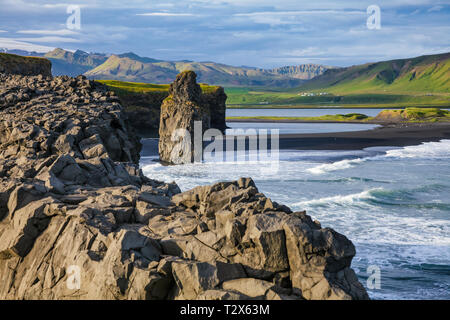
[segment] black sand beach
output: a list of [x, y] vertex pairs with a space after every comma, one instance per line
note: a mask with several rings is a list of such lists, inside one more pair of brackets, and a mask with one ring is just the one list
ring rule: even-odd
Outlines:
[[[368, 147], [385, 146], [396, 146], [401, 147], [411, 145], [418, 145], [424, 142], [439, 141], [443, 139], [450, 139], [450, 123], [423, 123], [419, 124], [386, 124], [372, 130], [345, 132], [306, 134], [280, 134], [279, 149], [304, 150], [360, 150]], [[142, 156], [153, 156], [158, 154], [158, 138], [142, 139], [143, 149], [141, 153]], [[270, 150], [270, 140], [268, 146]], [[245, 147], [248, 148], [248, 143]]]
[[357, 150], [369, 147], [382, 146], [400, 146], [417, 145], [424, 142], [439, 141], [443, 139], [450, 139], [450, 123], [424, 123], [420, 124], [388, 124], [372, 130], [345, 132], [308, 134], [288, 134], [280, 135], [280, 149], [313, 150]]

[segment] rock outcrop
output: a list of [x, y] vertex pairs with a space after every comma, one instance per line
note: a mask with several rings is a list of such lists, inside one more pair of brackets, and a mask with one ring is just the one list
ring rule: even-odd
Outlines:
[[[139, 136], [146, 137], [158, 137], [160, 121], [160, 112], [162, 103], [169, 95], [169, 90], [162, 86], [145, 91], [146, 90], [138, 91], [134, 85], [133, 90], [129, 90], [124, 86], [116, 85], [108, 83], [111, 89], [116, 92], [128, 118], [130, 124]], [[201, 84], [203, 105], [204, 103], [207, 109], [211, 110], [211, 127], [223, 131], [227, 128], [225, 120], [226, 101], [227, 97], [223, 88], [219, 86], [212, 86]]]
[[227, 129], [226, 120], [226, 104], [227, 96], [225, 92], [223, 87], [217, 86], [212, 88], [213, 90], [203, 93], [203, 101], [208, 107], [210, 111], [211, 120], [210, 121], [210, 127], [217, 129], [223, 132]]
[[117, 94], [128, 118], [130, 124], [139, 136], [146, 137], [158, 137], [160, 120], [160, 111], [162, 103], [169, 95], [168, 91], [154, 91], [143, 93], [117, 91]]
[[[0, 75], [0, 299], [298, 299], [367, 299], [367, 294], [350, 267], [356, 249], [347, 238], [328, 228], [323, 228], [303, 212], [292, 212], [289, 208], [272, 201], [259, 192], [250, 178], [200, 187], [181, 193], [175, 183], [168, 184], [145, 177], [138, 167], [140, 144], [129, 125], [124, 112], [116, 97], [104, 87], [84, 78]], [[178, 88], [174, 85], [173, 92], [183, 92], [187, 102], [195, 109], [199, 92], [181, 84]]]
[[[173, 164], [187, 163], [192, 162], [196, 159], [201, 159], [201, 155], [195, 153], [202, 153], [194, 147], [194, 133], [202, 136], [207, 129], [214, 128], [222, 131], [226, 129], [225, 118], [225, 109], [226, 95], [222, 87], [217, 88], [212, 92], [203, 94], [201, 89], [196, 80], [196, 74], [191, 71], [186, 71], [179, 74], [176, 79], [170, 86], [169, 95], [163, 102], [161, 106], [161, 110], [159, 132], [159, 150], [160, 160], [166, 163]], [[200, 122], [202, 127], [196, 132], [195, 130], [195, 122]]]
[[13, 54], [0, 53], [0, 73], [11, 74], [23, 75], [28, 76], [34, 76], [41, 75], [45, 77], [52, 75], [51, 70], [51, 62], [46, 59], [38, 57], [25, 57]]

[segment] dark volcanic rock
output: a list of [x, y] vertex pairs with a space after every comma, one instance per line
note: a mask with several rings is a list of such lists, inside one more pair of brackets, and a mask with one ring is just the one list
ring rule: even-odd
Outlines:
[[223, 132], [227, 128], [226, 123], [226, 105], [227, 95], [226, 95], [223, 87], [216, 87], [216, 89], [212, 91], [203, 94], [203, 99], [204, 103], [209, 106], [210, 114], [211, 118], [210, 123], [211, 128], [215, 128]]
[[210, 128], [211, 120], [209, 105], [204, 103], [200, 86], [196, 82], [196, 74], [190, 70], [179, 74], [176, 79], [170, 86], [168, 99], [167, 97], [161, 106], [161, 113], [159, 133], [159, 150], [160, 160], [167, 163], [174, 164], [193, 162], [196, 157], [194, 151], [194, 126], [196, 121], [201, 122], [202, 129], [196, 134], [203, 135], [204, 131]]
[[159, 126], [160, 122], [160, 111], [162, 102], [167, 98], [169, 94], [167, 90], [165, 91], [156, 91], [144, 93], [128, 92], [119, 96], [121, 103], [124, 108], [130, 124], [138, 135], [145, 137], [158, 137]]
[[170, 85], [169, 94], [172, 98], [175, 103], [179, 104], [184, 103], [191, 102], [199, 104], [201, 101], [201, 96], [202, 92], [200, 87], [196, 81], [196, 74], [191, 71], [187, 71], [179, 74], [174, 82]]
[[[198, 187], [182, 193], [174, 183], [168, 184], [144, 177], [138, 166], [140, 146], [116, 97], [102, 86], [80, 77], [59, 77], [53, 78], [0, 75], [0, 299], [291, 299], [368, 299], [367, 293], [350, 267], [355, 251], [353, 244], [344, 236], [311, 220], [304, 212], [292, 212], [289, 208], [272, 201], [260, 193], [250, 178]], [[180, 98], [193, 120], [199, 106], [199, 93], [188, 76], [171, 91], [174, 95], [186, 94]]]

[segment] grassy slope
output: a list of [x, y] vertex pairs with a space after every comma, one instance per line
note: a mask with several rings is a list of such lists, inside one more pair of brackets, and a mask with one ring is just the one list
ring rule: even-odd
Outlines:
[[[450, 106], [450, 96], [446, 95], [438, 94], [430, 96], [426, 94], [413, 94], [409, 95], [403, 94], [372, 93], [344, 94], [337, 95], [327, 92], [328, 94], [320, 96], [304, 97], [300, 95], [302, 91], [293, 92], [291, 91], [280, 92], [261, 89], [245, 88], [226, 88], [226, 92], [228, 96], [227, 103], [229, 107], [244, 107], [249, 106], [256, 107], [264, 107], [265, 105], [287, 107], [306, 107], [329, 106], [336, 106], [345, 105], [345, 107], [379, 107], [414, 106], [418, 107], [437, 106]], [[319, 90], [315, 92], [323, 92]]]
[[22, 56], [13, 54], [5, 53], [0, 53], [0, 60], [1, 62], [10, 63], [24, 63], [31, 62], [31, 63], [36, 62], [43, 63], [41, 62], [48, 63], [48, 60], [44, 58], [40, 57], [28, 56]]
[[[229, 105], [256, 105], [266, 102], [277, 105], [301, 105], [305, 106], [324, 105], [369, 106], [375, 104], [380, 107], [399, 106], [450, 106], [450, 53], [438, 55], [417, 57], [418, 58], [388, 61], [355, 66], [344, 69], [329, 70], [324, 74], [315, 78], [298, 88], [286, 90], [282, 92], [263, 90], [257, 90], [250, 88], [231, 88], [227, 89]], [[326, 95], [310, 97], [303, 97], [299, 95], [304, 92], [315, 93], [326, 92]]]
[[450, 93], [450, 53], [445, 54], [425, 56], [409, 59], [403, 59], [379, 62], [350, 67], [342, 70], [334, 70], [316, 78], [301, 87], [301, 89], [316, 91], [327, 87], [328, 92], [341, 94], [350, 93], [378, 93], [382, 92], [391, 93], [409, 93], [413, 92], [424, 93]]
[[[105, 84], [111, 88], [115, 91], [121, 92], [123, 93], [127, 92], [132, 93], [141, 93], [162, 92], [168, 92], [170, 84], [153, 84], [149, 83], [127, 82], [115, 80], [99, 80], [99, 82]], [[203, 93], [207, 93], [216, 89], [218, 86], [212, 86], [205, 84], [200, 83], [200, 86]]]

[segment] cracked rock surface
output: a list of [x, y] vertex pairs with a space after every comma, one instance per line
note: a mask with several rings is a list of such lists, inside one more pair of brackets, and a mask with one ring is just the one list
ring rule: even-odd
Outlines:
[[[182, 193], [175, 183], [165, 183], [145, 177], [138, 166], [140, 145], [116, 97], [103, 86], [83, 78], [0, 75], [0, 299], [295, 299], [367, 299], [368, 295], [350, 266], [356, 250], [350, 240], [331, 229], [322, 227], [303, 212], [294, 212], [264, 196], [250, 178], [198, 187]], [[71, 269], [74, 265], [80, 272], [74, 289]], [[188, 97], [195, 100], [195, 91]]]

